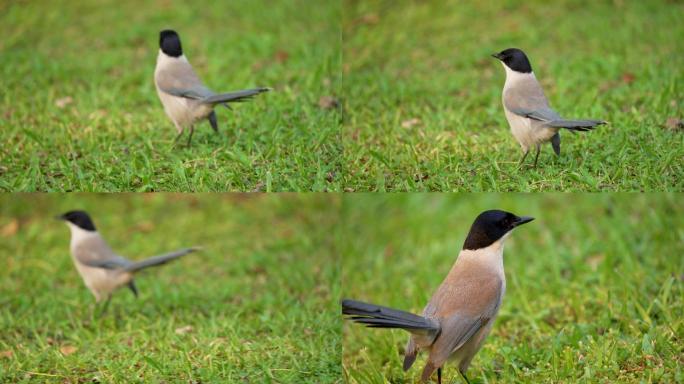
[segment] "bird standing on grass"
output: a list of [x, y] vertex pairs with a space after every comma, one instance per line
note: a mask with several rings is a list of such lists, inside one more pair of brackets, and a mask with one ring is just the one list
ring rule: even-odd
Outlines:
[[162, 30], [160, 34], [160, 49], [154, 75], [157, 92], [166, 113], [176, 126], [178, 134], [174, 142], [178, 141], [186, 128], [190, 131], [187, 143], [190, 147], [195, 124], [204, 119], [208, 119], [214, 131], [218, 133], [217, 117], [213, 107], [217, 105], [223, 105], [229, 108], [228, 103], [246, 101], [259, 94], [270, 90], [270, 88], [257, 88], [219, 94], [212, 91], [203, 84], [184, 55], [182, 49], [179, 36], [174, 30]]
[[491, 56], [501, 61], [506, 73], [506, 78], [502, 96], [504, 111], [513, 135], [519, 143], [524, 153], [519, 165], [522, 165], [531, 148], [536, 146], [536, 154], [533, 167], [536, 167], [542, 143], [550, 141], [556, 155], [560, 155], [560, 128], [576, 132], [588, 131], [606, 122], [599, 120], [588, 119], [570, 120], [561, 118], [558, 113], [551, 109], [542, 89], [533, 72], [528, 58], [522, 50], [514, 48], [510, 48]]
[[530, 217], [520, 217], [508, 212], [491, 209], [480, 214], [473, 223], [456, 262], [425, 308], [420, 316], [399, 310], [348, 299], [342, 301], [342, 313], [351, 320], [373, 328], [400, 328], [411, 333], [405, 352], [403, 367], [405, 371], [411, 367], [420, 351], [426, 351], [429, 355], [421, 377], [422, 382], [428, 380], [435, 371], [440, 384], [443, 365], [449, 360], [454, 360], [458, 365], [459, 372], [468, 383], [466, 372], [472, 359], [482, 345], [492, 326], [501, 304], [505, 289], [505, 279], [503, 263], [504, 242], [513, 229], [534, 219]]
[[113, 291], [124, 286], [129, 288], [137, 298], [138, 293], [134, 280], [134, 275], [144, 269], [164, 264], [200, 249], [196, 247], [187, 248], [135, 262], [127, 259], [115, 253], [96, 229], [89, 215], [83, 211], [70, 211], [57, 217], [57, 218], [66, 222], [70, 229], [71, 234], [70, 249], [73, 261], [85, 284], [95, 297], [97, 302], [106, 301], [101, 313], [105, 312], [111, 299]]

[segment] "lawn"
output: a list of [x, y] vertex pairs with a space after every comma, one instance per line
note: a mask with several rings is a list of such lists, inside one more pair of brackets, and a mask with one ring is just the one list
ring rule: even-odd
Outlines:
[[[0, 97], [0, 191], [326, 191], [341, 190], [339, 129], [341, 118], [335, 103], [340, 96], [341, 59], [340, 36], [341, 4], [337, 2], [312, 3], [304, 0], [282, 2], [258, 1], [171, 2], [167, 1], [61, 1], [0, 2], [0, 46], [2, 89]], [[153, 75], [158, 49], [159, 30], [175, 28], [181, 36], [184, 52], [203, 81], [212, 89], [223, 92], [266, 85], [274, 89], [249, 103], [235, 104], [233, 110], [217, 108], [220, 135], [213, 134], [208, 122], [197, 125], [192, 147], [172, 146], [177, 131], [164, 113], [154, 87]]]
[[[329, 237], [339, 213], [339, 198], [327, 195], [208, 195], [141, 194], [133, 195], [0, 195], [0, 325], [0, 382], [45, 382], [68, 383], [94, 382], [277, 383], [341, 383], [339, 293], [339, 266]], [[97, 227], [116, 251], [135, 260], [192, 245], [204, 246], [204, 251], [141, 273], [136, 280], [141, 295], [137, 300], [126, 288], [115, 293], [106, 315], [93, 318], [94, 298], [81, 281], [69, 255], [69, 228], [52, 216], [74, 208], [90, 210]]]
[[[569, 0], [520, 2], [512, 1], [343, 1], [343, 106], [344, 188], [349, 191], [646, 191], [682, 190], [684, 186], [684, 57], [682, 47], [684, 3], [673, 1], [634, 1], [590, 2]], [[566, 118], [600, 118], [610, 123], [586, 134], [562, 134], [562, 155], [557, 159], [548, 145], [544, 145], [537, 169], [517, 168], [522, 151], [510, 132], [500, 100], [505, 74], [501, 64], [489, 55], [513, 46], [525, 50], [553, 108]]]
[[[678, 194], [487, 194], [473, 195], [396, 194], [344, 196], [340, 248], [342, 262], [342, 297], [359, 299], [419, 313], [451, 267], [475, 216], [485, 209], [502, 208], [518, 214], [536, 217], [535, 221], [516, 230], [507, 242], [504, 259], [508, 287], [499, 316], [484, 347], [475, 357], [468, 372], [471, 383], [670, 383], [684, 382], [684, 207]], [[424, 354], [407, 373], [402, 372], [403, 350], [409, 333], [399, 330], [368, 329], [346, 321], [343, 330], [343, 366], [345, 379], [350, 383], [416, 383], [426, 359]], [[461, 383], [455, 366], [446, 364], [444, 383]]]

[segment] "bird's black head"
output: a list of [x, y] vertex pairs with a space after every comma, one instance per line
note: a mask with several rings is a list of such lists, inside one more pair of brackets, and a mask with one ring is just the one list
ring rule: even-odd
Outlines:
[[85, 211], [79, 210], [73, 210], [75, 211], [70, 211], [58, 216], [57, 215], [57, 219], [67, 221], [87, 231], [97, 231], [90, 217]]
[[474, 250], [487, 247], [500, 239], [516, 227], [534, 220], [532, 217], [519, 217], [509, 212], [498, 210], [489, 210], [483, 212], [476, 218], [464, 243], [463, 249]]
[[515, 48], [509, 48], [491, 56], [495, 57], [504, 63], [507, 67], [517, 72], [526, 73], [531, 73], [532, 71], [531, 65], [527, 57], [523, 51], [519, 49]]
[[166, 55], [174, 57], [179, 57], [183, 54], [181, 45], [180, 38], [177, 33], [173, 30], [164, 30], [160, 32], [160, 40], [159, 42], [160, 48]]

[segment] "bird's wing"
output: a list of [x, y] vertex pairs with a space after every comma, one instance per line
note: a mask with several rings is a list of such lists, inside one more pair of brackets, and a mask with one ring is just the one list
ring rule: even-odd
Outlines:
[[533, 77], [527, 79], [523, 79], [517, 82], [512, 86], [506, 89], [503, 94], [503, 102], [506, 109], [515, 114], [537, 120], [547, 122], [561, 119], [557, 112], [551, 109], [540, 85]]
[[491, 317], [481, 316], [474, 317], [462, 314], [456, 314], [442, 321], [442, 332], [439, 336], [440, 341], [439, 345], [433, 345], [435, 349], [441, 349], [444, 353], [448, 355], [452, 352], [460, 348], [474, 335], [491, 320]]
[[471, 275], [457, 276], [457, 280], [453, 282], [446, 280], [433, 296], [425, 310], [425, 316], [433, 316], [440, 320], [441, 332], [434, 343], [434, 348], [444, 348], [443, 352], [448, 353], [459, 348], [483, 327], [495, 316], [500, 305], [503, 292], [503, 281], [497, 275], [482, 273], [476, 270], [471, 270]]
[[73, 255], [78, 262], [84, 265], [91, 267], [107, 269], [115, 269], [124, 268], [130, 265], [132, 263], [125, 258], [116, 254], [102, 238], [99, 237], [95, 238], [82, 240], [77, 247], [74, 248]]
[[198, 100], [212, 96], [215, 93], [204, 85], [194, 71], [191, 65], [186, 61], [179, 60], [170, 64], [165, 69], [158, 71], [155, 75], [155, 81], [158, 88], [163, 92], [174, 96]]

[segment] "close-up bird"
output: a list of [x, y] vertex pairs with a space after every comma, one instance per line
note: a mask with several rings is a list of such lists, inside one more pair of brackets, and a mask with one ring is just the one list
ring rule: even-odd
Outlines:
[[160, 34], [159, 43], [160, 49], [157, 60], [154, 76], [157, 92], [167, 115], [175, 125], [178, 135], [174, 142], [178, 141], [185, 129], [190, 129], [187, 145], [190, 146], [195, 124], [207, 118], [213, 130], [218, 134], [218, 126], [216, 114], [213, 108], [217, 105], [223, 105], [230, 109], [229, 103], [246, 101], [259, 94], [270, 90], [270, 88], [262, 87], [225, 93], [216, 93], [204, 85], [183, 53], [179, 35], [173, 30], [162, 30]]
[[147, 268], [158, 266], [199, 250], [199, 247], [191, 247], [137, 261], [132, 261], [114, 252], [97, 230], [90, 216], [84, 211], [75, 210], [64, 213], [56, 218], [66, 222], [71, 232], [70, 250], [73, 261], [86, 286], [92, 293], [98, 303], [106, 299], [102, 314], [106, 309], [114, 291], [122, 287], [128, 287], [137, 298], [138, 294], [134, 278], [137, 273]]
[[506, 73], [506, 78], [502, 94], [502, 98], [505, 115], [509, 124], [513, 135], [519, 143], [524, 153], [519, 163], [522, 165], [531, 148], [537, 148], [533, 167], [536, 167], [540, 151], [541, 144], [550, 141], [556, 155], [560, 155], [560, 130], [565, 129], [576, 132], [585, 132], [605, 123], [605, 121], [590, 119], [564, 119], [557, 112], [550, 108], [549, 103], [533, 71], [530, 63], [526, 55], [522, 50], [515, 48], [509, 48], [491, 56], [501, 61]]
[[426, 382], [437, 370], [437, 380], [441, 384], [442, 368], [447, 361], [454, 361], [463, 379], [469, 383], [466, 372], [474, 356], [480, 348], [491, 329], [502, 302], [506, 286], [503, 263], [504, 242], [514, 228], [532, 221], [532, 217], [522, 217], [500, 210], [489, 210], [478, 215], [471, 227], [455, 263], [420, 315], [369, 303], [348, 299], [342, 300], [342, 312], [348, 319], [373, 328], [396, 328], [411, 332], [405, 351], [403, 368], [406, 372], [413, 364], [419, 352], [428, 353], [427, 362], [422, 372], [421, 380]]

